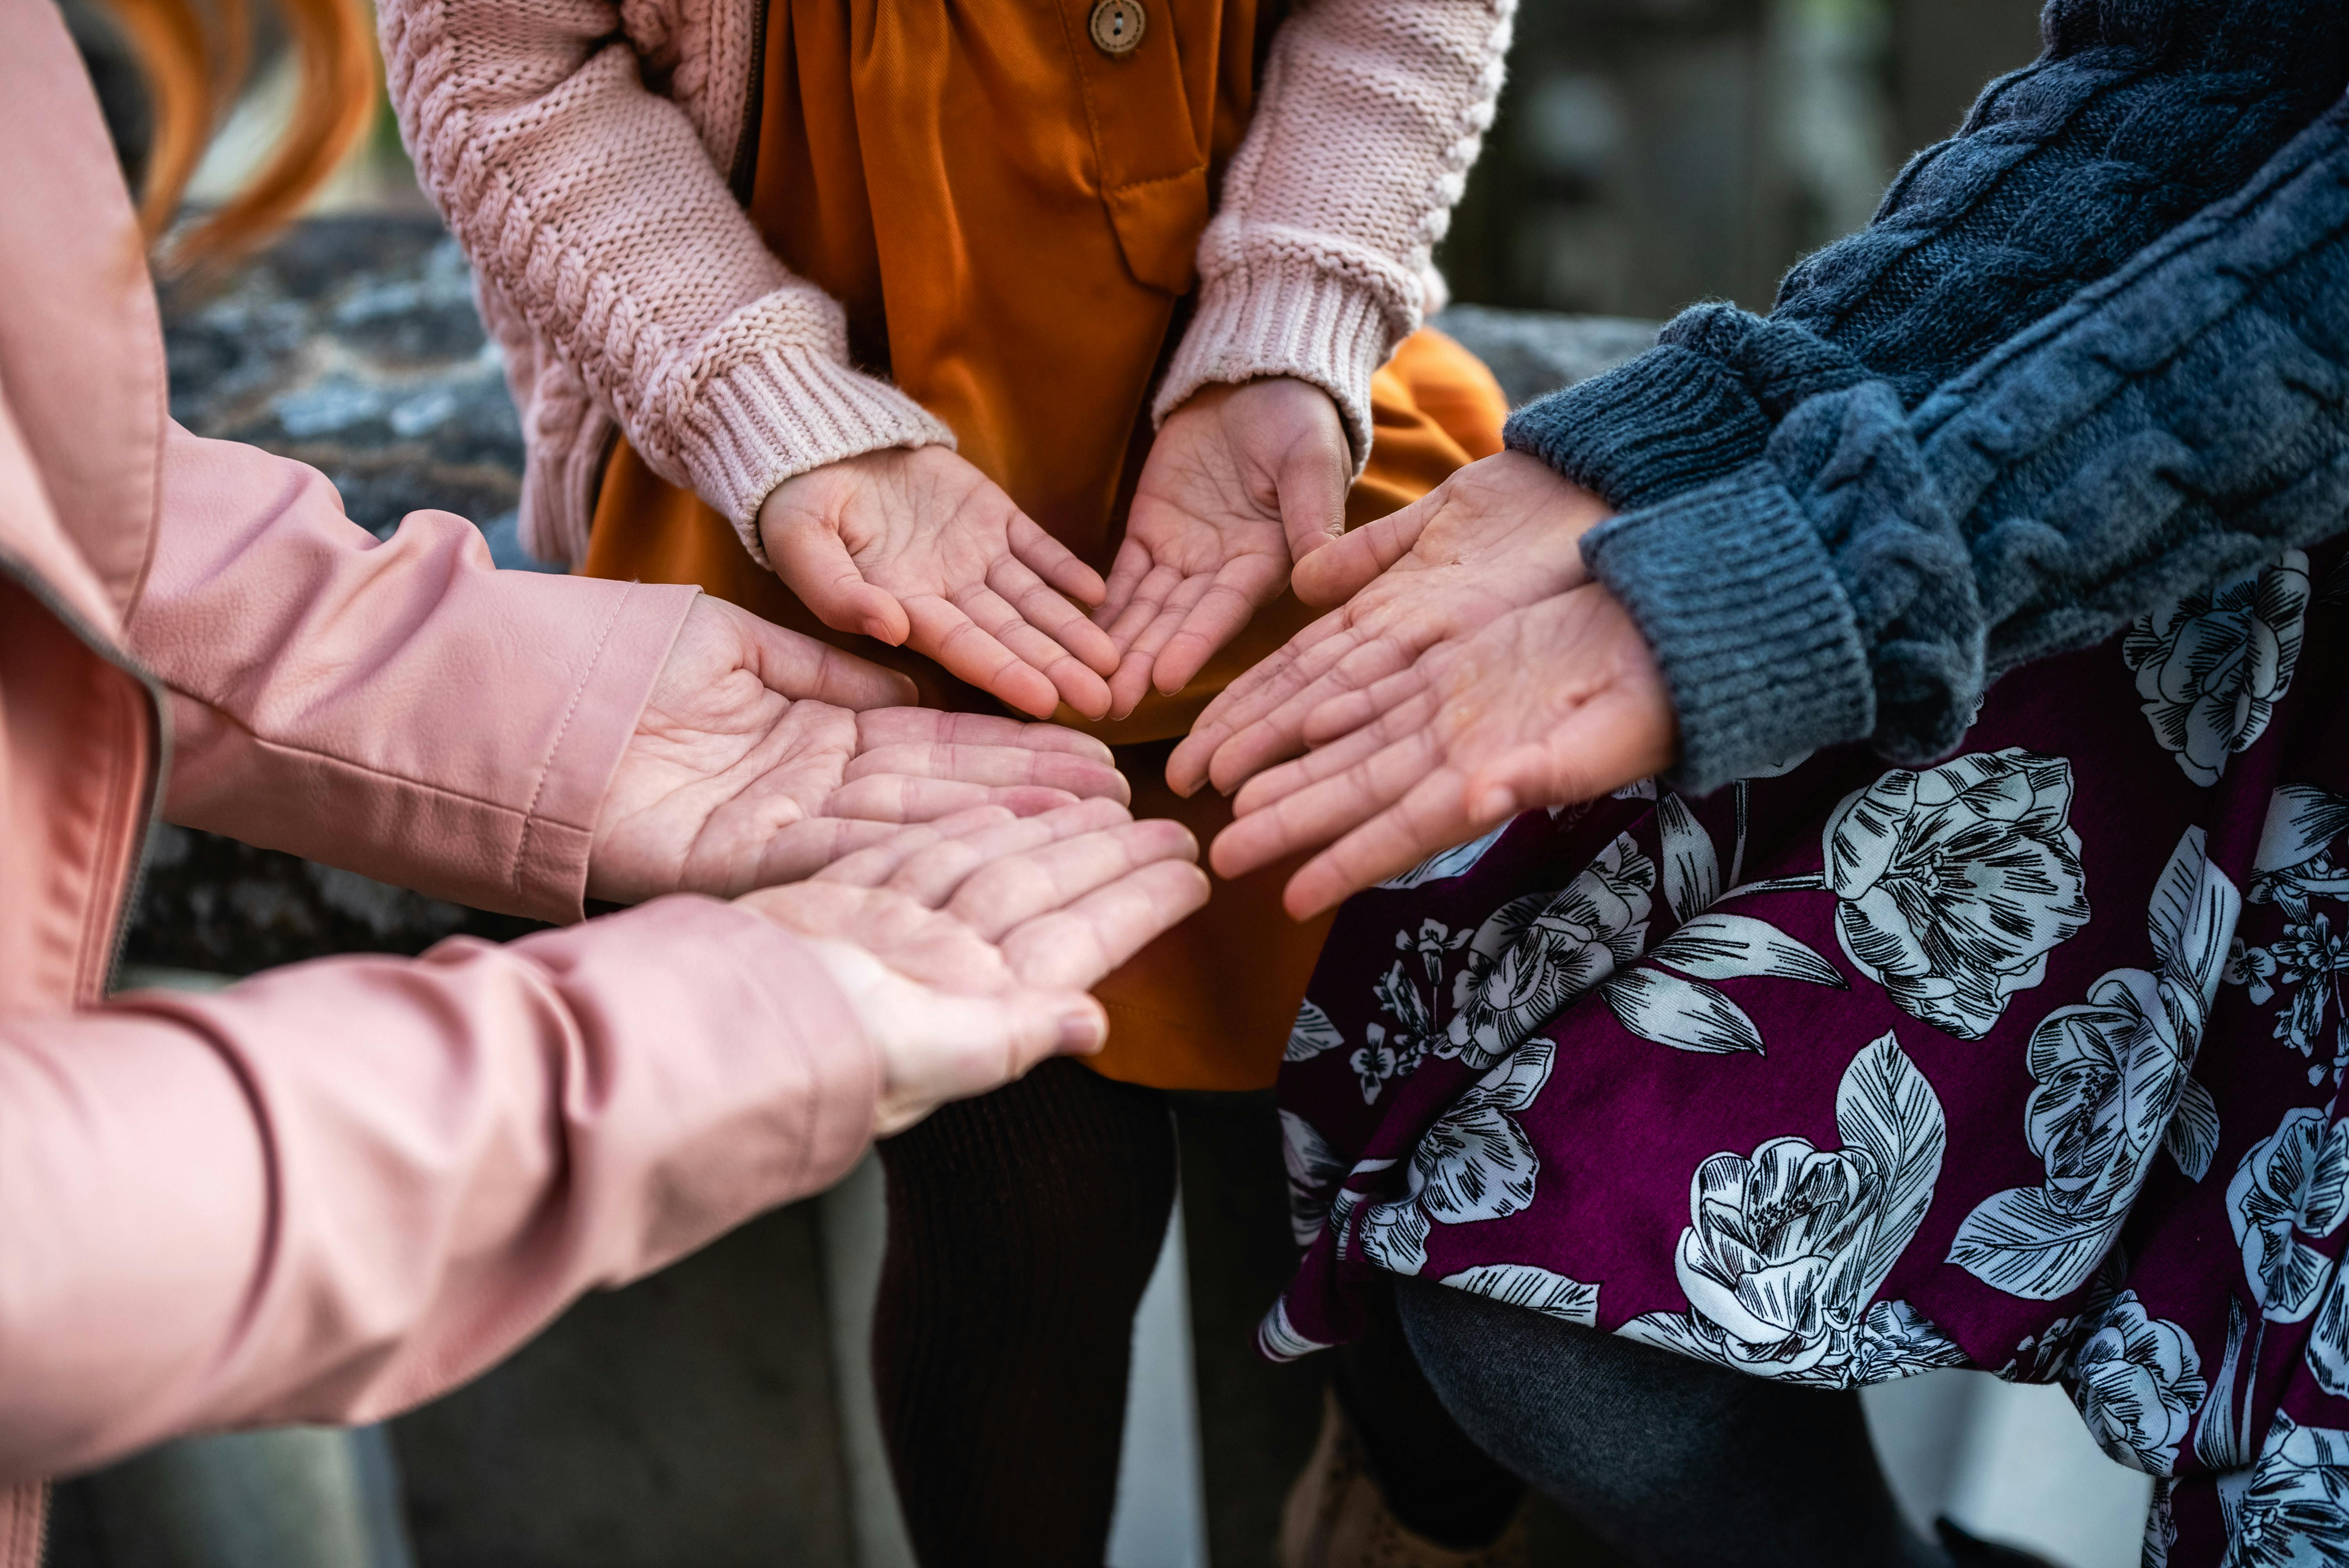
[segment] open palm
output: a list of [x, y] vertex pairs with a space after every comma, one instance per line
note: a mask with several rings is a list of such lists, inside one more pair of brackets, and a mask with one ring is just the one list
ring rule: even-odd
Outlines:
[[749, 894], [744, 903], [812, 937], [882, 1059], [885, 1078], [874, 1130], [884, 1135], [903, 1129], [944, 1100], [985, 1091], [1022, 1073], [1050, 1053], [1096, 1050], [1106, 1037], [1107, 1016], [1084, 990], [1206, 902], [1208, 887], [1188, 830], [1167, 820], [1134, 821], [1119, 803], [1095, 799], [1021, 819], [998, 807], [982, 807], [899, 832], [833, 864], [813, 881]]
[[1298, 563], [1292, 585], [1307, 603], [1340, 605], [1254, 666], [1211, 702], [1168, 761], [1167, 781], [1186, 797], [1209, 781], [1228, 793], [1256, 773], [1302, 750], [1306, 717], [1336, 696], [1361, 691], [1408, 667], [1420, 655], [1443, 639], [1461, 637], [1516, 610], [1588, 581], [1578, 547], [1582, 534], [1609, 513], [1599, 498], [1523, 453], [1506, 452], [1461, 469], [1419, 501], [1350, 532]]
[[1105, 590], [1099, 576], [1019, 509], [1007, 494], [969, 462], [941, 446], [867, 453], [795, 476], [774, 490], [760, 510], [760, 537], [782, 582], [827, 625], [924, 653], [957, 677], [1031, 715], [1049, 716], [1061, 699], [1090, 718], [1107, 712], [1111, 697], [1104, 677], [1118, 667], [1118, 650], [1074, 603], [1098, 603]]
[[1439, 639], [1395, 675], [1322, 704], [1305, 719], [1303, 738], [1316, 749], [1253, 779], [1235, 798], [1236, 821], [1216, 839], [1211, 858], [1218, 873], [1233, 878], [1299, 851], [1321, 849], [1288, 882], [1284, 902], [1293, 917], [1307, 918], [1445, 848], [1474, 839], [1523, 810], [1583, 801], [1665, 769], [1675, 753], [1676, 720], [1666, 686], [1646, 643], [1618, 600], [1600, 584], [1589, 583], [1506, 614], [1477, 632]]
[[679, 890], [725, 896], [809, 875], [838, 858], [911, 824], [990, 804], [1030, 815], [1087, 797], [1125, 800], [1129, 790], [1102, 744], [1060, 727], [904, 707], [913, 694], [905, 679], [706, 597], [696, 602], [616, 767], [592, 830], [587, 892], [595, 897], [628, 903]]
[[1094, 614], [1123, 655], [1111, 684], [1112, 717], [1129, 714], [1152, 686], [1170, 695], [1180, 690], [1288, 583], [1291, 562], [1339, 535], [1351, 467], [1350, 449], [1334, 402], [1316, 387], [1292, 378], [1205, 388], [1170, 415], [1154, 442], [1130, 510], [1126, 535], [1111, 569], [1104, 598]]

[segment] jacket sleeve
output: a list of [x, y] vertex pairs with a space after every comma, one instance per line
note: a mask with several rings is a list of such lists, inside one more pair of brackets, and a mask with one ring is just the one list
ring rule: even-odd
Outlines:
[[748, 912], [702, 898], [678, 897], [503, 947], [455, 938], [416, 960], [338, 957], [276, 971], [211, 995], [136, 992], [86, 1014], [0, 1018], [0, 1483], [71, 1471], [184, 1432], [247, 1425], [373, 1420], [435, 1396], [490, 1367], [583, 1292], [647, 1274], [774, 1204], [818, 1191], [842, 1176], [870, 1140], [879, 1082], [877, 1057], [808, 946]]
[[1370, 379], [1401, 340], [1419, 326], [1437, 283], [1431, 261], [1495, 112], [1516, 0], [1317, 0], [1296, 7], [1273, 38], [1249, 129], [1225, 177], [1219, 207], [1198, 247], [1198, 305], [1153, 404], [1159, 421], [1205, 385], [1284, 375], [1312, 382], [1332, 396], [1346, 420], [1359, 471], [1371, 448]]
[[848, 367], [845, 315], [835, 300], [787, 271], [759, 237], [680, 107], [647, 88], [616, 0], [387, 0], [378, 12], [390, 93], [421, 181], [484, 279], [611, 408], [633, 446], [664, 479], [693, 489], [736, 524], [752, 555], [765, 562], [752, 523], [763, 498], [785, 478], [846, 457], [892, 447], [953, 443], [952, 432], [901, 391]]
[[1872, 377], [1804, 398], [1777, 423], [1760, 455], [1724, 477], [1619, 514], [1584, 537], [1585, 561], [1624, 602], [1656, 651], [1681, 714], [1683, 784], [1700, 791], [1821, 746], [1867, 739], [1895, 762], [1928, 762], [1957, 746], [1989, 681], [2024, 662], [2097, 641], [2168, 598], [2235, 576], [2349, 523], [2349, 108], [2341, 105], [2294, 139], [2247, 184], [1984, 357], [1909, 411], [1890, 383]]
[[174, 426], [165, 438], [160, 526], [144, 587], [127, 621], [129, 647], [172, 692], [174, 748], [164, 807], [171, 820], [295, 853], [469, 904], [556, 921], [580, 918], [592, 828], [605, 788], [696, 591], [495, 570], [475, 528], [449, 513], [417, 512], [382, 542], [347, 520], [335, 490], [313, 469], [243, 445], [198, 439]]

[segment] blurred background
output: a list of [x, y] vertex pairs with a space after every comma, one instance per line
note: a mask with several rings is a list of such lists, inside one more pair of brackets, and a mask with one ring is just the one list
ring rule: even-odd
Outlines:
[[[49, 1557], [57, 1568], [708, 1568], [756, 1564], [905, 1568], [907, 1557], [873, 1413], [865, 1337], [883, 1237], [878, 1172], [870, 1163], [833, 1194], [768, 1216], [656, 1280], [584, 1302], [512, 1362], [437, 1404], [362, 1434], [297, 1430], [179, 1442], [59, 1489]], [[1778, 278], [1799, 255], [1863, 223], [1907, 157], [1954, 130], [1981, 85], [2035, 53], [2037, 0], [1525, 0], [1501, 112], [1439, 257], [1456, 302], [1442, 323], [1485, 356], [1520, 401], [1638, 353], [1661, 318], [1702, 297], [1767, 308]], [[163, 291], [174, 416], [202, 434], [251, 440], [317, 466], [336, 481], [355, 521], [382, 534], [415, 507], [446, 507], [480, 523], [501, 566], [528, 567], [512, 537], [522, 433], [473, 309], [467, 267], [418, 190], [387, 112], [279, 244], [235, 272], [176, 280]], [[1249, 1335], [1293, 1263], [1270, 1097], [1195, 1097], [1178, 1104], [1184, 1199], [1140, 1321], [1112, 1568], [1268, 1568], [1281, 1497], [1313, 1442], [1320, 1369], [1257, 1360]], [[2101, 1458], [2060, 1392], [1951, 1372], [1869, 1392], [1869, 1416], [1898, 1492], [1921, 1524], [1939, 1512], [2078, 1568], [2136, 1563], [2147, 1482]], [[202, 834], [157, 835], [122, 983], [212, 985], [267, 965], [343, 950], [415, 952], [458, 931], [505, 938], [527, 926]], [[262, 5], [254, 73], [191, 184], [197, 210], [237, 189], [274, 148], [292, 111], [292, 83]], [[88, 0], [62, 0], [134, 166], [145, 113], [123, 42]], [[1534, 1530], [1541, 1568], [1603, 1568], [1616, 1561], [1552, 1511]]]

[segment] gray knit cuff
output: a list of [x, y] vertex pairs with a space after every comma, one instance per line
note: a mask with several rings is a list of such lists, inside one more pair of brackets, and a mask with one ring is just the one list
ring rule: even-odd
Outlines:
[[1868, 652], [1831, 559], [1811, 523], [1767, 465], [1756, 464], [1726, 480], [1612, 519], [1584, 536], [1580, 547], [1589, 570], [1620, 599], [1657, 655], [1679, 715], [1681, 759], [1672, 780], [1683, 791], [1700, 795], [1826, 746], [1866, 739], [1875, 727], [1875, 692]]

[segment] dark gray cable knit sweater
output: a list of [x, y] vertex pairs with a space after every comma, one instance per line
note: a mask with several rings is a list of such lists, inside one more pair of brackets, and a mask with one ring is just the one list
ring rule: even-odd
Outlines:
[[2161, 601], [2349, 528], [2349, 6], [2337, 0], [2054, 0], [2043, 58], [1990, 88], [1959, 136], [1912, 162], [1869, 229], [1813, 256], [1788, 276], [1772, 317], [1704, 305], [1672, 322], [1658, 348], [1619, 370], [1519, 411], [1508, 439], [1599, 492], [1621, 513], [1584, 539], [1585, 560], [1626, 604], [1657, 651], [1680, 713], [1682, 787], [1701, 791], [1818, 747], [1866, 739], [1893, 760], [1921, 764], [1955, 748], [1988, 682], [2025, 661], [2095, 641]]

